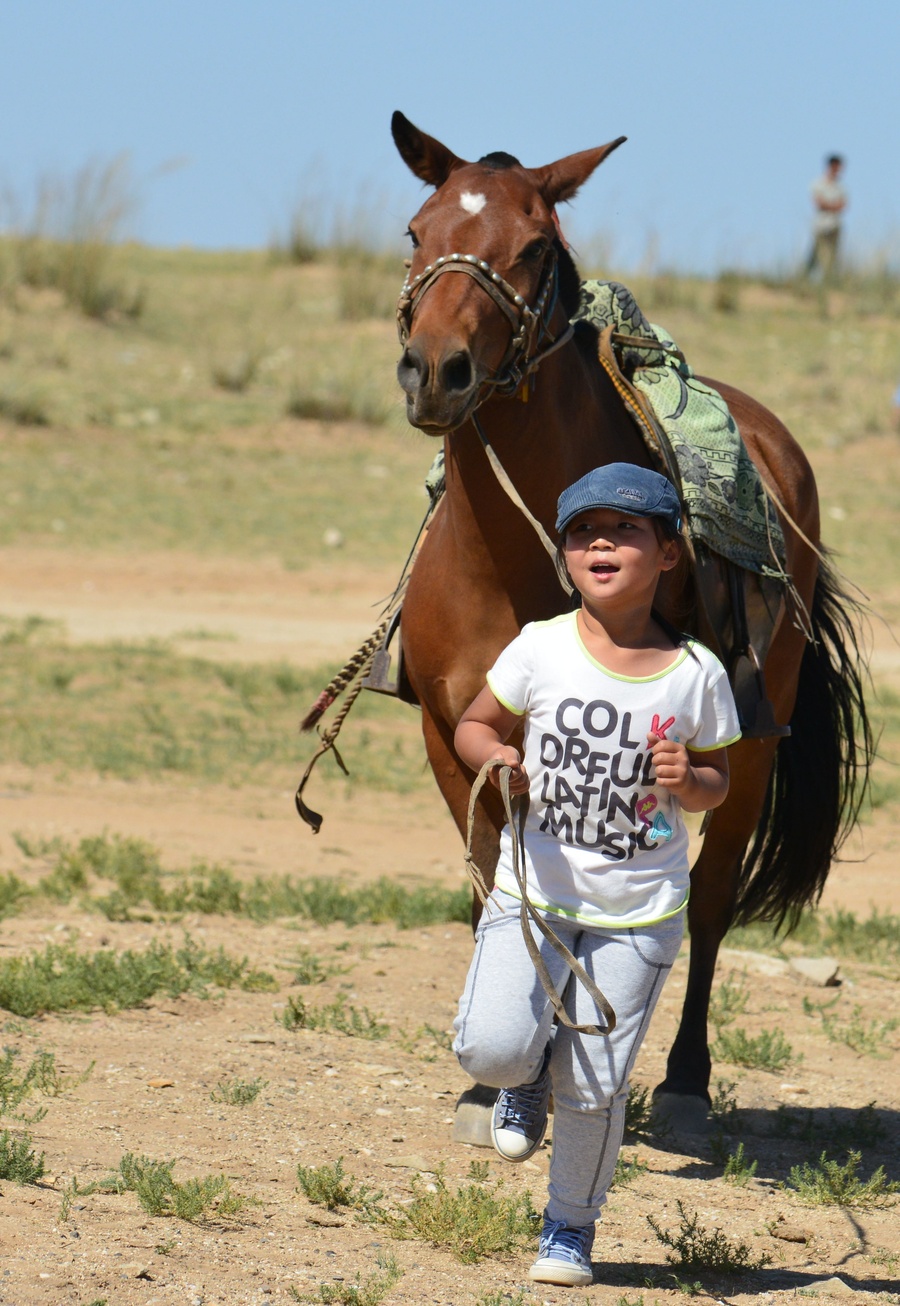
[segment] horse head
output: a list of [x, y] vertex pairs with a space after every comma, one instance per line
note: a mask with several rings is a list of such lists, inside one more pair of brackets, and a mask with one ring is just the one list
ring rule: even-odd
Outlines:
[[396, 111], [392, 119], [392, 135], [403, 160], [415, 175], [436, 189], [408, 225], [414, 251], [398, 307], [398, 322], [404, 348], [397, 374], [406, 396], [408, 421], [435, 437], [457, 429], [493, 393], [514, 394], [545, 355], [561, 343], [577, 303], [578, 277], [560, 234], [555, 206], [572, 198], [597, 167], [626, 137], [531, 170], [506, 153], [492, 153], [475, 162], [465, 162]]

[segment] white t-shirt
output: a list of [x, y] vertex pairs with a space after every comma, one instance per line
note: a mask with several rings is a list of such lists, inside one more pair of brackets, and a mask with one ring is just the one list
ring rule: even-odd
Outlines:
[[[525, 715], [525, 764], [530, 780], [530, 804], [525, 832], [524, 857], [528, 898], [537, 906], [596, 925], [624, 927], [654, 923], [676, 914], [686, 904], [689, 887], [688, 836], [677, 797], [656, 784], [646, 738], [651, 729], [696, 751], [714, 750], [740, 738], [737, 713], [724, 668], [710, 651], [695, 641], [678, 650], [671, 665], [655, 675], [634, 679], [609, 672], [591, 656], [580, 637], [575, 611], [548, 621], [529, 623], [504, 651], [488, 674], [488, 685], [500, 703], [518, 715]], [[496, 882], [504, 891], [520, 897], [512, 867], [509, 827], [503, 829]]]
[[846, 193], [839, 180], [833, 179], [826, 173], [812, 184], [811, 193], [816, 209], [814, 221], [814, 231], [818, 234], [825, 234], [839, 230], [842, 222], [842, 211], [822, 210], [817, 206], [821, 203], [846, 205]]

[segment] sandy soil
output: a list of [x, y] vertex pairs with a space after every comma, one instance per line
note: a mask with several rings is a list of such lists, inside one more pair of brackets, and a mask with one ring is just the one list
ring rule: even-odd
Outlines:
[[[345, 1170], [382, 1192], [387, 1206], [408, 1202], [414, 1177], [431, 1184], [440, 1165], [450, 1183], [464, 1179], [471, 1161], [491, 1160], [490, 1174], [542, 1205], [549, 1148], [518, 1168], [452, 1141], [453, 1106], [467, 1081], [437, 1035], [450, 1025], [472, 945], [467, 927], [453, 925], [406, 933], [387, 926], [317, 928], [293, 920], [262, 926], [220, 917], [114, 923], [69, 905], [10, 917], [0, 924], [0, 959], [76, 937], [83, 948], [141, 949], [155, 939], [180, 942], [186, 929], [198, 943], [249, 959], [278, 977], [280, 991], [156, 1000], [127, 1013], [5, 1021], [2, 1045], [20, 1051], [20, 1065], [47, 1049], [70, 1076], [94, 1066], [89, 1078], [55, 1097], [29, 1099], [27, 1113], [45, 1104], [46, 1116], [28, 1125], [3, 1117], [2, 1126], [28, 1130], [49, 1171], [38, 1185], [0, 1184], [0, 1306], [271, 1302], [364, 1300], [348, 1287], [377, 1273], [376, 1257], [393, 1254], [404, 1275], [383, 1300], [389, 1303], [563, 1302], [577, 1293], [527, 1284], [532, 1248], [470, 1266], [421, 1240], [393, 1240], [385, 1227], [311, 1205], [298, 1190], [296, 1168], [344, 1160]], [[774, 1075], [716, 1062], [712, 1078], [731, 1085], [737, 1109], [725, 1144], [758, 1161], [757, 1175], [744, 1188], [725, 1182], [708, 1138], [682, 1135], [629, 1144], [648, 1170], [612, 1194], [597, 1240], [591, 1301], [673, 1302], [683, 1296], [647, 1216], [677, 1232], [679, 1202], [705, 1226], [772, 1258], [753, 1274], [706, 1278], [700, 1294], [740, 1303], [808, 1295], [900, 1294], [900, 1224], [894, 1210], [806, 1206], [779, 1185], [793, 1164], [816, 1160], [823, 1147], [842, 1162], [860, 1109], [875, 1101], [880, 1137], [863, 1151], [863, 1174], [883, 1162], [890, 1178], [900, 1178], [900, 1039], [887, 1028], [877, 1057], [828, 1039], [815, 1008], [836, 997], [842, 1024], [858, 1009], [864, 1026], [893, 1018], [896, 986], [873, 965], [844, 963], [838, 988], [820, 992], [786, 964], [728, 951], [721, 969], [748, 988], [747, 1034], [778, 1027], [795, 1050], [792, 1064]], [[326, 799], [326, 826], [316, 839], [298, 823], [288, 793], [118, 782], [6, 768], [0, 774], [0, 870], [34, 875], [10, 835], [78, 837], [107, 830], [146, 837], [172, 866], [200, 857], [231, 862], [241, 874], [426, 877], [453, 886], [462, 878], [459, 838], [436, 797]], [[130, 560], [5, 550], [0, 616], [39, 615], [64, 622], [72, 639], [166, 637], [214, 657], [287, 660], [308, 665], [342, 660], [374, 626], [374, 603], [391, 589], [392, 576], [370, 576], [358, 589], [334, 588], [331, 575], [285, 572], [276, 564], [245, 565], [167, 557]], [[176, 1161], [176, 1179], [223, 1173], [256, 1204], [231, 1221], [215, 1216], [199, 1225], [145, 1214], [134, 1195], [72, 1194], [110, 1172], [128, 1151]], [[870, 904], [893, 911], [898, 822], [884, 817], [871, 824], [830, 878], [825, 903], [867, 914]], [[340, 996], [388, 1024], [378, 1041], [286, 1028], [277, 1020], [291, 996], [321, 1007]], [[650, 1087], [660, 1079], [683, 997], [687, 953], [677, 964], [639, 1062], [635, 1082]], [[303, 947], [343, 969], [319, 986], [297, 988], [289, 966]], [[235, 1077], [268, 1081], [257, 1100], [241, 1108], [210, 1099], [218, 1083]], [[779, 1137], [779, 1106], [813, 1111], [813, 1139]], [[890, 667], [894, 647], [886, 637], [877, 650]]]

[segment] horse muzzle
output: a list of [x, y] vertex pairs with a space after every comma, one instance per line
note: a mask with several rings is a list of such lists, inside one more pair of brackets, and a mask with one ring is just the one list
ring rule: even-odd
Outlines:
[[406, 396], [407, 418], [410, 424], [433, 436], [449, 433], [464, 423], [478, 405], [482, 383], [469, 349], [454, 346], [433, 358], [414, 340], [409, 340], [397, 367], [398, 380]]

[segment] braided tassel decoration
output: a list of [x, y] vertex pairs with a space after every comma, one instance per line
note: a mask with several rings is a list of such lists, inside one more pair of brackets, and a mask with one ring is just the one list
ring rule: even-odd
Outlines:
[[387, 630], [390, 618], [385, 618], [337, 675], [332, 680], [320, 694], [300, 722], [300, 732], [306, 732], [313, 728], [328, 709], [362, 671], [366, 671]]
[[323, 816], [310, 808], [303, 800], [304, 789], [319, 758], [327, 752], [332, 751], [341, 770], [349, 774], [336, 745], [336, 739], [347, 716], [363, 687], [363, 682], [390, 623], [389, 615], [379, 625], [343, 668], [320, 694], [300, 723], [300, 731], [307, 731], [317, 724], [324, 713], [348, 687], [352, 687], [338, 714], [327, 729], [319, 729], [321, 743], [307, 766], [295, 794], [296, 811], [315, 833], [320, 832]]
[[429, 505], [396, 587], [386, 606], [382, 621], [349, 661], [318, 696], [300, 722], [300, 732], [307, 732], [313, 728], [341, 694], [351, 686], [350, 692], [339, 712], [326, 731], [319, 727], [320, 744], [306, 768], [295, 794], [295, 806], [302, 819], [318, 834], [323, 817], [308, 807], [303, 800], [304, 789], [319, 758], [327, 751], [332, 751], [341, 770], [348, 773], [335, 743], [338, 734], [363, 685], [395, 615], [400, 610], [411, 570], [440, 498], [441, 491], [429, 490]]

